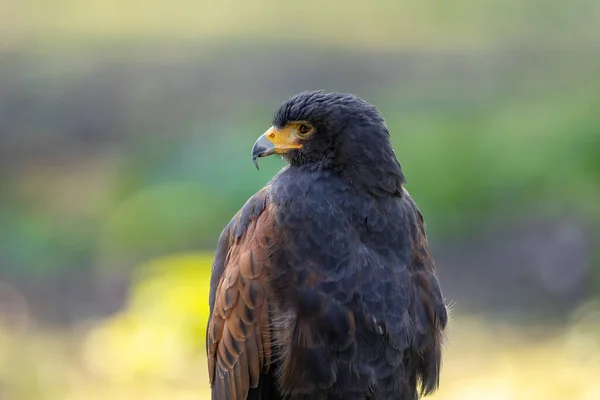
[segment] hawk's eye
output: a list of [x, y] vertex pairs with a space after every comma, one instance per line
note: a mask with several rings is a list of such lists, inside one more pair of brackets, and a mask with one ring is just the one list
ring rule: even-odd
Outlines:
[[302, 136], [307, 136], [312, 131], [312, 127], [309, 125], [305, 123], [301, 123], [298, 127], [298, 133]]

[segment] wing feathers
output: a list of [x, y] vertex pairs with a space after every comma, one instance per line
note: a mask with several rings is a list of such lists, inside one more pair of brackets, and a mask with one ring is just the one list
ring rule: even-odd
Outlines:
[[439, 378], [441, 362], [441, 349], [443, 338], [443, 332], [448, 320], [446, 307], [442, 295], [433, 260], [429, 250], [423, 217], [418, 208], [406, 191], [407, 198], [416, 216], [416, 230], [413, 240], [411, 267], [414, 282], [412, 306], [412, 312], [417, 334], [412, 345], [416, 347], [416, 360], [415, 364], [416, 372], [420, 382], [421, 392], [424, 396], [436, 390], [439, 384]]
[[[265, 191], [261, 191], [247, 202], [240, 212], [232, 220], [229, 240], [220, 240], [219, 245], [229, 245], [223, 262], [222, 273], [215, 290], [215, 299], [210, 322], [207, 330], [209, 375], [213, 400], [245, 400], [251, 388], [258, 388], [262, 374], [268, 372], [271, 360], [268, 303], [266, 299], [268, 291], [267, 276], [271, 267], [269, 260], [265, 237], [273, 234], [273, 220], [267, 206]], [[216, 253], [223, 253], [223, 249], [218, 249]]]

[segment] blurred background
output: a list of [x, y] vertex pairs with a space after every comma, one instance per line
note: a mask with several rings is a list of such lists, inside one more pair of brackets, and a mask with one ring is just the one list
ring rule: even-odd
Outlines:
[[600, 399], [600, 149], [600, 1], [519, 0], [306, 1], [66, 0], [0, 0], [0, 400], [209, 399], [204, 346], [210, 265], [219, 232], [248, 197], [264, 185], [283, 164], [278, 158], [266, 158], [256, 172], [249, 157], [253, 141], [270, 126], [271, 115], [283, 100], [302, 90], [321, 89], [355, 93], [377, 106], [386, 117], [411, 193], [423, 211], [445, 294], [453, 311], [440, 389], [432, 399]]

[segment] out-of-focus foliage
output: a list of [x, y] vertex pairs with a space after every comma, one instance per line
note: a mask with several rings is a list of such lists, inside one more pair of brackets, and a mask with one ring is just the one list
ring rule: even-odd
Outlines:
[[[578, 89], [573, 92], [548, 93], [531, 98], [525, 96], [518, 102], [506, 99], [472, 109], [465, 105], [463, 109], [449, 113], [434, 106], [420, 110], [406, 109], [400, 105], [386, 105], [388, 119], [395, 147], [409, 178], [409, 189], [420, 201], [420, 206], [427, 215], [435, 234], [441, 229], [447, 234], [464, 233], [480, 220], [491, 213], [509, 213], [517, 207], [523, 212], [531, 211], [550, 213], [564, 212], [566, 206], [580, 211], [587, 217], [600, 221], [600, 207], [596, 199], [600, 198], [600, 131], [600, 116], [596, 111], [600, 105], [600, 97], [595, 92], [583, 95]], [[411, 185], [411, 174], [417, 183]]]
[[[114, 381], [126, 381], [133, 378], [153, 379], [158, 376], [176, 381], [180, 378], [189, 374], [188, 368], [193, 368], [194, 363], [201, 367], [205, 352], [204, 341], [209, 312], [207, 299], [210, 279], [210, 267], [212, 263], [212, 254], [181, 254], [155, 260], [148, 264], [140, 267], [137, 274], [138, 278], [132, 285], [130, 298], [123, 310], [106, 321], [100, 322], [89, 332], [84, 349], [85, 362], [94, 372]], [[204, 374], [204, 370], [200, 367], [199, 374]]]
[[[58, 40], [72, 42], [84, 40], [178, 40], [203, 38], [222, 39], [245, 39], [284, 42], [326, 42], [339, 46], [354, 48], [362, 46], [375, 47], [443, 48], [458, 42], [464, 47], [477, 48], [483, 44], [522, 41], [550, 46], [593, 42], [598, 38], [597, 31], [591, 27], [600, 21], [599, 5], [593, 0], [573, 0], [567, 4], [558, 0], [527, 0], [517, 1], [489, 0], [485, 2], [474, 0], [455, 0], [450, 3], [439, 1], [411, 1], [373, 0], [368, 3], [330, 0], [311, 0], [300, 3], [271, 0], [258, 0], [251, 2], [229, 0], [216, 3], [208, 0], [189, 1], [185, 0], [155, 0], [150, 4], [133, 1], [106, 0], [101, 2], [64, 0], [32, 0], [7, 4], [0, 21], [10, 35], [7, 40]], [[290, 23], [298, 29], [289, 29]]]

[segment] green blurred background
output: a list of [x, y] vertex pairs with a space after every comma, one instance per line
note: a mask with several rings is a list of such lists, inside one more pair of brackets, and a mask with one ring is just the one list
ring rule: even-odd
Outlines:
[[407, 187], [424, 213], [444, 290], [453, 312], [438, 399], [600, 399], [600, 214], [600, 1], [512, 0], [315, 1], [289, 2], [273, 1], [0, 0], [0, 396], [1, 400], [209, 399], [203, 343], [210, 269], [216, 238], [233, 213], [283, 165], [279, 159], [266, 159], [257, 172], [249, 159], [252, 142], [269, 126], [272, 113], [282, 101], [301, 90], [322, 89], [354, 93], [377, 105], [387, 119], [396, 152], [409, 180]]

